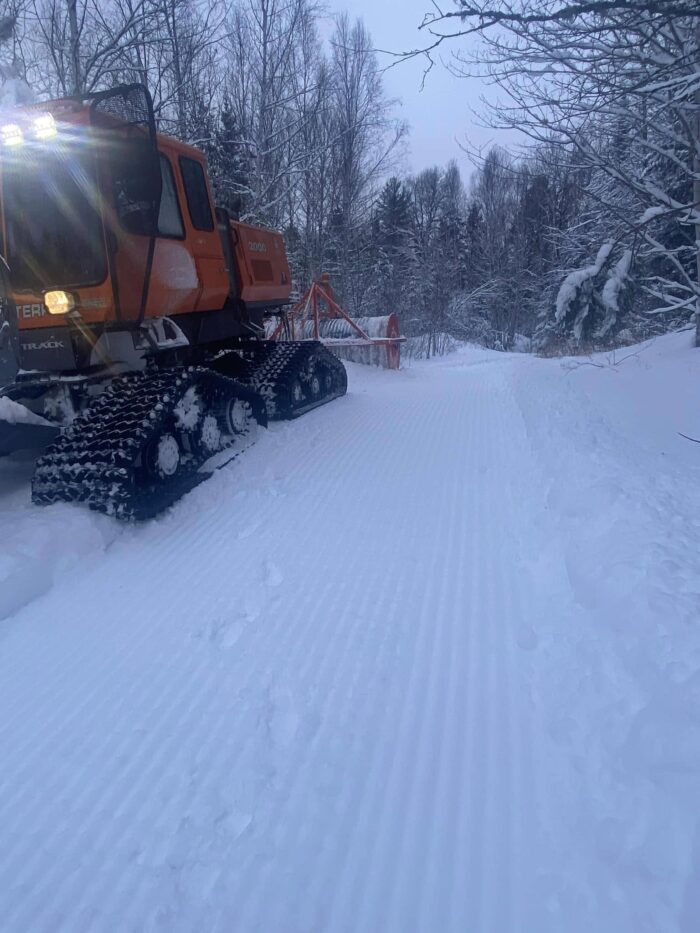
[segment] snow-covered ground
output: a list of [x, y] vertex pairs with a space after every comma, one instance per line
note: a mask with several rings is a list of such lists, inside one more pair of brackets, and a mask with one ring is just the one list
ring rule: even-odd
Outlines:
[[4, 933], [111, 931], [454, 933], [696, 932], [700, 925], [700, 448], [677, 433], [700, 437], [699, 356], [688, 332], [658, 340], [617, 365], [605, 355], [585, 364], [468, 350], [395, 373], [350, 365], [350, 394], [294, 423], [274, 426], [251, 449], [156, 522], [128, 528], [75, 507], [32, 508], [28, 503], [31, 463], [0, 463], [0, 927]]

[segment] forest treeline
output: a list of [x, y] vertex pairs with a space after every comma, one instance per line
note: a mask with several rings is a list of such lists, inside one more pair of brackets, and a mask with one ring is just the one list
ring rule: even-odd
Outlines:
[[[298, 291], [321, 272], [329, 272], [340, 300], [355, 314], [399, 313], [405, 333], [424, 336], [426, 353], [438, 352], [448, 338], [472, 340], [497, 349], [533, 348], [547, 352], [625, 343], [679, 325], [692, 314], [694, 248], [692, 158], [683, 129], [683, 113], [674, 107], [680, 81], [655, 86], [652, 47], [644, 65], [649, 94], [639, 95], [639, 72], [629, 72], [629, 90], [615, 78], [615, 105], [573, 116], [566, 136], [545, 121], [536, 134], [524, 116], [509, 123], [529, 131], [531, 142], [516, 158], [495, 147], [474, 161], [475, 171], [465, 180], [454, 161], [410, 175], [402, 170], [410, 137], [397, 103], [387, 98], [376, 53], [366, 26], [342, 13], [331, 22], [312, 0], [96, 0], [14, 0], [0, 4], [0, 14], [17, 17], [14, 33], [3, 49], [5, 82], [21, 73], [38, 99], [93, 92], [118, 83], [143, 82], [150, 87], [160, 128], [206, 150], [219, 201], [241, 219], [272, 225], [285, 233]], [[514, 61], [507, 44], [491, 50], [491, 61]], [[664, 61], [658, 49], [659, 69], [668, 71], [669, 40]], [[684, 25], [681, 9], [672, 25]], [[630, 42], [639, 36], [628, 22]]]

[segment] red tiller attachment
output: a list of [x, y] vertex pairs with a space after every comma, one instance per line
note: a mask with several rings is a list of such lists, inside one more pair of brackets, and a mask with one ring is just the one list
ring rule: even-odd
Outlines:
[[405, 338], [400, 335], [398, 316], [393, 313], [379, 317], [352, 318], [335, 301], [328, 274], [324, 274], [312, 284], [300, 299], [277, 325], [271, 336], [277, 340], [297, 340], [312, 339], [319, 340], [340, 357], [354, 361], [391, 369], [400, 369], [400, 347]]

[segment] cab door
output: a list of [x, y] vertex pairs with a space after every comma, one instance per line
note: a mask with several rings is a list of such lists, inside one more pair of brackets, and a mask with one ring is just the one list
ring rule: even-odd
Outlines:
[[113, 173], [115, 216], [113, 261], [116, 274], [115, 300], [121, 320], [138, 324], [144, 318], [158, 317], [193, 308], [200, 290], [195, 263], [189, 248], [172, 165], [167, 155], [159, 151], [158, 158], [160, 196], [155, 224], [152, 219], [138, 158], [117, 160]]
[[89, 96], [91, 120], [96, 148], [101, 164], [103, 210], [116, 321], [137, 325], [144, 318], [150, 290], [152, 268], [156, 250], [162, 181], [152, 100], [146, 88], [138, 83], [115, 88]]
[[196, 268], [200, 289], [194, 309], [198, 311], [218, 310], [223, 308], [230, 290], [230, 278], [226, 267], [221, 239], [216, 224], [212, 198], [207, 178], [204, 158], [200, 153], [179, 154], [178, 164], [188, 231], [188, 238]]
[[155, 253], [151, 275], [151, 283], [147, 306], [147, 316], [152, 317], [168, 316], [182, 312], [192, 311], [195, 307], [201, 287], [190, 238], [183, 215], [182, 200], [177, 187], [175, 170], [170, 153], [161, 152], [160, 157], [162, 188]]

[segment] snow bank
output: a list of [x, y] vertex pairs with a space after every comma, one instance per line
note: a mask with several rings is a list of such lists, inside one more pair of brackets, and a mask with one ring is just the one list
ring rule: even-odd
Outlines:
[[45, 510], [31, 506], [29, 483], [33, 466], [32, 460], [0, 460], [0, 528], [2, 544], [0, 551], [0, 622], [46, 593], [56, 584], [79, 568], [87, 568], [101, 558], [109, 544], [124, 530], [114, 522], [86, 510], [60, 505]]
[[700, 813], [700, 588], [697, 559], [700, 536], [700, 447], [679, 437], [678, 430], [700, 437], [700, 411], [697, 404], [697, 370], [700, 357], [689, 331], [590, 361], [538, 361], [518, 374], [516, 392], [534, 450], [550, 483], [542, 514], [532, 527], [532, 556], [525, 568], [542, 593], [538, 692], [553, 744], [569, 757], [555, 766], [557, 791], [565, 800], [573, 787], [584, 788], [585, 805], [571, 803], [568, 830], [579, 851], [560, 855], [574, 870], [566, 880], [572, 898], [588, 899], [593, 888], [608, 905], [605, 930], [695, 931], [700, 913]]
[[32, 515], [30, 520], [4, 531], [2, 552], [0, 556], [0, 620], [9, 616], [47, 592], [67, 574], [80, 566], [89, 566], [100, 556], [119, 531], [118, 527], [105, 521], [97, 521], [95, 516], [86, 511], [60, 507], [49, 513]]
[[0, 397], [0, 420], [13, 424], [23, 423], [30, 424], [48, 425], [50, 423], [34, 413], [22, 405], [13, 401], [6, 397]]

